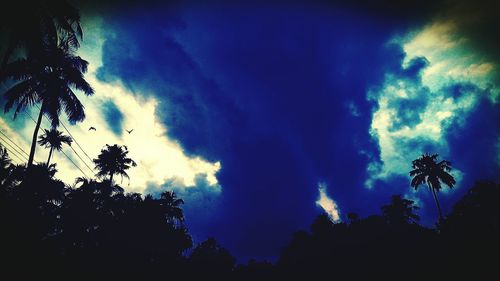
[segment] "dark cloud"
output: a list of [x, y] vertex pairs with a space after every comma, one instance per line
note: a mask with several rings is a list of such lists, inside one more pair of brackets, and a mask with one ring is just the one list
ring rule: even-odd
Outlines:
[[458, 35], [467, 38], [473, 49], [488, 59], [496, 62], [500, 62], [500, 52], [498, 46], [500, 46], [500, 37], [497, 35], [500, 34], [500, 2], [493, 0], [481, 0], [475, 1], [458, 0], [454, 1], [447, 1], [445, 6], [440, 9], [436, 16], [442, 19], [452, 21], [459, 26]]
[[[493, 104], [486, 99], [478, 99], [476, 106], [467, 116], [462, 117], [467, 119], [465, 123], [460, 124], [460, 120], [457, 120], [457, 124], [451, 124], [447, 134], [447, 139], [450, 149], [450, 153], [453, 166], [465, 172], [461, 184], [464, 187], [469, 187], [477, 180], [486, 179], [500, 181], [500, 159], [498, 154], [500, 143], [500, 108], [499, 104]], [[474, 92], [474, 94], [480, 95], [480, 92]]]
[[106, 121], [110, 128], [113, 133], [119, 136], [122, 134], [123, 130], [123, 114], [117, 106], [111, 101], [107, 101], [101, 105], [102, 107], [102, 111]]
[[[250, 257], [273, 258], [297, 229], [305, 229], [320, 211], [315, 204], [318, 195], [317, 184], [320, 180], [328, 185], [328, 192], [338, 204], [343, 214], [354, 211], [364, 215], [376, 213], [392, 194], [405, 192], [409, 189], [407, 177], [398, 177], [386, 182], [378, 182], [373, 190], [364, 189], [367, 164], [380, 153], [369, 132], [375, 102], [366, 98], [367, 90], [383, 84], [385, 72], [399, 73], [418, 82], [420, 72], [427, 64], [424, 59], [417, 59], [405, 70], [400, 66], [405, 55], [400, 46], [387, 44], [389, 38], [410, 28], [408, 20], [396, 25], [393, 18], [384, 19], [373, 13], [355, 13], [353, 9], [326, 9], [269, 6], [244, 9], [228, 5], [216, 9], [203, 6], [194, 8], [141, 10], [105, 17], [107, 34], [103, 50], [103, 64], [98, 77], [105, 81], [120, 79], [135, 94], [155, 95], [160, 102], [156, 113], [164, 122], [170, 138], [178, 140], [187, 153], [201, 156], [211, 161], [220, 160], [222, 168], [217, 177], [223, 190], [206, 212], [211, 212], [210, 218], [204, 221], [198, 220], [186, 203], [187, 216], [196, 235], [216, 237], [242, 260]], [[416, 122], [418, 116], [410, 114], [412, 106], [425, 107], [424, 99], [421, 103], [398, 104], [408, 115], [404, 122]], [[354, 103], [360, 113], [357, 117], [350, 114], [346, 102]]]
[[[216, 236], [240, 257], [260, 256], [267, 257], [275, 255], [293, 231], [307, 226], [320, 211], [314, 203], [318, 197], [317, 184], [320, 180], [329, 184], [329, 191], [342, 207], [349, 209], [356, 205], [354, 192], [365, 193], [363, 185], [368, 158], [358, 152], [362, 149], [374, 150], [368, 133], [372, 105], [364, 98], [369, 85], [380, 82], [383, 77], [383, 67], [400, 66], [400, 49], [395, 57], [390, 56], [394, 47], [385, 45], [393, 31], [386, 23], [355, 16], [351, 19], [342, 12], [321, 12], [307, 13], [294, 9], [281, 12], [264, 9], [246, 10], [194, 10], [183, 14], [185, 22], [183, 29], [168, 29], [171, 25], [168, 19], [150, 17], [138, 19], [132, 18], [107, 22], [115, 35], [106, 40], [103, 50], [103, 66], [99, 71], [101, 79], [121, 79], [136, 93], [155, 93], [161, 102], [157, 113], [165, 121], [170, 137], [178, 139], [187, 152], [220, 161], [222, 166], [218, 179], [222, 189], [219, 207], [212, 223], [203, 230], [206, 234]], [[344, 105], [346, 99], [356, 103], [363, 117], [353, 117]]]

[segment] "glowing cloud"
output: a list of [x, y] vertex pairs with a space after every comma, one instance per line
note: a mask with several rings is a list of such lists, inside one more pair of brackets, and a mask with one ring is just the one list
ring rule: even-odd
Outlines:
[[325, 183], [319, 183], [318, 185], [319, 197], [317, 201], [316, 200], [316, 205], [322, 208], [328, 215], [331, 221], [336, 222], [340, 221], [340, 212], [337, 205], [327, 194], [327, 187]]
[[[96, 78], [96, 72], [101, 63], [101, 47], [104, 40], [101, 35], [100, 20], [94, 20], [84, 24], [90, 28], [86, 31], [92, 36], [86, 38], [78, 54], [90, 62], [89, 71], [85, 77], [95, 91], [95, 95], [91, 97], [85, 97], [79, 93], [80, 100], [85, 107], [86, 120], [71, 127], [62, 115], [62, 119], [71, 134], [86, 152], [84, 153], [74, 142], [72, 146], [78, 154], [77, 156], [69, 147], [64, 147], [63, 151], [81, 170], [77, 169], [62, 153], [55, 153], [52, 162], [57, 164], [57, 177], [68, 183], [74, 182], [75, 178], [83, 176], [92, 177], [94, 166], [90, 158], [96, 158], [102, 148], [107, 144], [116, 144], [128, 146], [129, 156], [137, 162], [138, 166], [127, 171], [130, 177], [130, 182], [125, 180], [122, 184], [128, 191], [144, 193], [153, 186], [161, 186], [170, 179], [175, 178], [181, 187], [193, 187], [200, 176], [206, 177], [207, 186], [213, 186], [215, 194], [221, 193], [215, 176], [220, 167], [220, 162], [210, 163], [199, 157], [186, 156], [180, 144], [166, 137], [167, 128], [157, 119], [156, 112], [158, 101], [153, 98], [146, 98], [140, 93], [132, 93], [118, 81], [111, 83], [104, 83]], [[5, 133], [26, 151], [29, 149], [34, 123], [28, 116], [23, 114], [16, 121], [12, 121], [9, 115], [0, 116], [0, 125]], [[113, 103], [120, 114], [122, 130], [113, 128], [106, 119], [106, 110], [105, 104]], [[41, 162], [46, 161], [48, 154], [48, 150], [37, 147], [35, 160]], [[42, 128], [50, 128], [49, 123], [45, 119], [42, 123]], [[36, 116], [38, 108], [32, 108], [30, 115]], [[90, 131], [88, 127], [95, 127], [97, 131]], [[64, 128], [57, 128], [66, 134]], [[133, 129], [130, 133], [126, 131]]]
[[[448, 146], [445, 137], [450, 124], [462, 125], [466, 122], [468, 115], [482, 97], [493, 103], [497, 103], [500, 87], [494, 83], [494, 76], [498, 71], [496, 65], [469, 49], [467, 39], [457, 35], [459, 27], [456, 22], [438, 20], [403, 38], [398, 38], [391, 41], [402, 46], [406, 54], [402, 67], [403, 73], [386, 73], [385, 81], [381, 87], [369, 91], [368, 98], [377, 101], [378, 107], [373, 113], [370, 134], [378, 143], [380, 150], [380, 161], [374, 159], [367, 167], [369, 177], [365, 183], [366, 188], [371, 188], [376, 180], [385, 180], [393, 176], [407, 176], [411, 161], [424, 152], [437, 152], [446, 157]], [[411, 75], [404, 73], [416, 66], [419, 70]], [[461, 177], [462, 172], [455, 170], [455, 177]], [[451, 87], [456, 87], [454, 93]]]

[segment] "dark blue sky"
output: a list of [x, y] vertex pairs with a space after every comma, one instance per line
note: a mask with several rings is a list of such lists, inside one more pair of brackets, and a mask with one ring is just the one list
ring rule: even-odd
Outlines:
[[[206, 6], [199, 4], [172, 6], [136, 4], [132, 8], [96, 9], [96, 14], [104, 19], [105, 39], [102, 51], [103, 64], [98, 71], [98, 78], [104, 82], [120, 80], [132, 93], [154, 95], [160, 102], [156, 113], [168, 129], [168, 137], [177, 140], [189, 154], [220, 162], [222, 167], [217, 176], [221, 189], [220, 196], [212, 198], [202, 177], [196, 182], [201, 191], [207, 190], [205, 197], [195, 196], [202, 204], [187, 197], [185, 208], [189, 229], [198, 240], [212, 235], [242, 261], [251, 257], [273, 259], [290, 239], [294, 231], [307, 228], [322, 210], [314, 204], [318, 197], [318, 182], [327, 183], [327, 192], [339, 207], [343, 219], [348, 212], [356, 212], [363, 216], [378, 213], [380, 206], [389, 201], [390, 195], [397, 193], [419, 200], [424, 225], [432, 225], [436, 215], [432, 199], [423, 187], [420, 193], [412, 193], [406, 175], [411, 167], [409, 162], [384, 178], [377, 177], [369, 167], [388, 161], [383, 155], [379, 135], [373, 134], [374, 113], [383, 108], [381, 101], [384, 91], [394, 78], [419, 88], [411, 99], [391, 99], [388, 107], [397, 111], [388, 132], [408, 127], [410, 131], [425, 120], [424, 112], [440, 97], [453, 97], [457, 101], [473, 96], [474, 102], [464, 109], [453, 107], [454, 117], [443, 120], [439, 140], [417, 136], [394, 138], [401, 153], [438, 152], [460, 170], [459, 188], [441, 197], [444, 210], [448, 210], [475, 180], [485, 178], [499, 180], [499, 123], [498, 98], [494, 99], [499, 84], [495, 76], [488, 76], [489, 89], [478, 82], [455, 79], [437, 91], [424, 84], [423, 71], [432, 66], [428, 58], [417, 56], [406, 63], [409, 54], [393, 40], [421, 30], [437, 19], [435, 15], [444, 8], [399, 5], [393, 9], [367, 5], [317, 5], [295, 4]], [[473, 51], [496, 67], [499, 57], [477, 38]], [[120, 131], [120, 110], [110, 103], [107, 112], [110, 125]], [[371, 188], [366, 187], [368, 179], [373, 179]]]

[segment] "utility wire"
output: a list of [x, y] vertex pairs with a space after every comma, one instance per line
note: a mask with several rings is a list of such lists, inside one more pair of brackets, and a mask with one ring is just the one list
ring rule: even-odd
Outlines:
[[[69, 146], [76, 155], [84, 164], [90, 171], [93, 175], [94, 173], [94, 172], [89, 166], [83, 158], [82, 160], [82, 158], [70, 144]], [[76, 140], [66, 128], [64, 127], [68, 133], [71, 137], [73, 141], [78, 144]], [[50, 121], [46, 115], [44, 114], [43, 116], [46, 120], [50, 122]], [[63, 125], [61, 121], [60, 123], [62, 125]], [[85, 153], [85, 151], [81, 150]]]
[[13, 144], [19, 149], [27, 156], [29, 156], [29, 154], [27, 153], [13, 141], [4, 133], [0, 130], [0, 134], [2, 134], [4, 136]]
[[67, 159], [70, 160], [73, 165], [78, 168], [78, 171], [79, 169], [81, 173], [87, 178], [89, 178], [85, 173], [71, 158], [62, 150], [59, 152], [62, 152], [64, 156], [66, 156]]
[[17, 154], [13, 153], [13, 151], [8, 149], [5, 145], [3, 146], [7, 151], [7, 152], [10, 156], [14, 156], [19, 160], [15, 160], [15, 159], [11, 157], [11, 160], [14, 160], [20, 164], [24, 162], [25, 161], [21, 159]]
[[[90, 161], [91, 163], [93, 162], [92, 158], [88, 155], [82, 147], [70, 132], [67, 128], [62, 121], [59, 122], [61, 125], [66, 131], [75, 142], [77, 145], [82, 151], [85, 155]], [[35, 105], [39, 110], [40, 108], [36, 103]]]
[[23, 157], [27, 159], [25, 160], [29, 159], [20, 152], [13, 146], [9, 143], [2, 137], [0, 135], [0, 140], [2, 140], [4, 144], [4, 146], [5, 148], [7, 144], [10, 147], [12, 147], [8, 149], [12, 151], [13, 151], [18, 155], [22, 156]]
[[87, 164], [80, 156], [70, 144], [69, 146], [72, 150], [77, 156], [84, 164], [90, 171], [93, 175], [94, 173], [94, 172]]
[[66, 127], [62, 121], [60, 121], [60, 123], [66, 131], [75, 142], [77, 145], [82, 151], [85, 155], [90, 161], [92, 163], [93, 163], [93, 159], [90, 157], [89, 156], [76, 140], [72, 135], [68, 129]]
[[[84, 175], [84, 177], [88, 178], [88, 177], [78, 165], [65, 153], [64, 152], [62, 149], [61, 151], [66, 158]], [[35, 124], [38, 123], [33, 119], [35, 118], [32, 118], [31, 114], [28, 113], [28, 114]]]

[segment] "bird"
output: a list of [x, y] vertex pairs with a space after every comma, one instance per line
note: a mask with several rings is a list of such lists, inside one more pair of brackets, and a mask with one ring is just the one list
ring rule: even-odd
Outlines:
[[96, 131], [96, 128], [95, 127], [91, 127], [88, 129], [89, 131], [92, 130]]
[[132, 130], [126, 130], [129, 134], [135, 129], [130, 129]]

